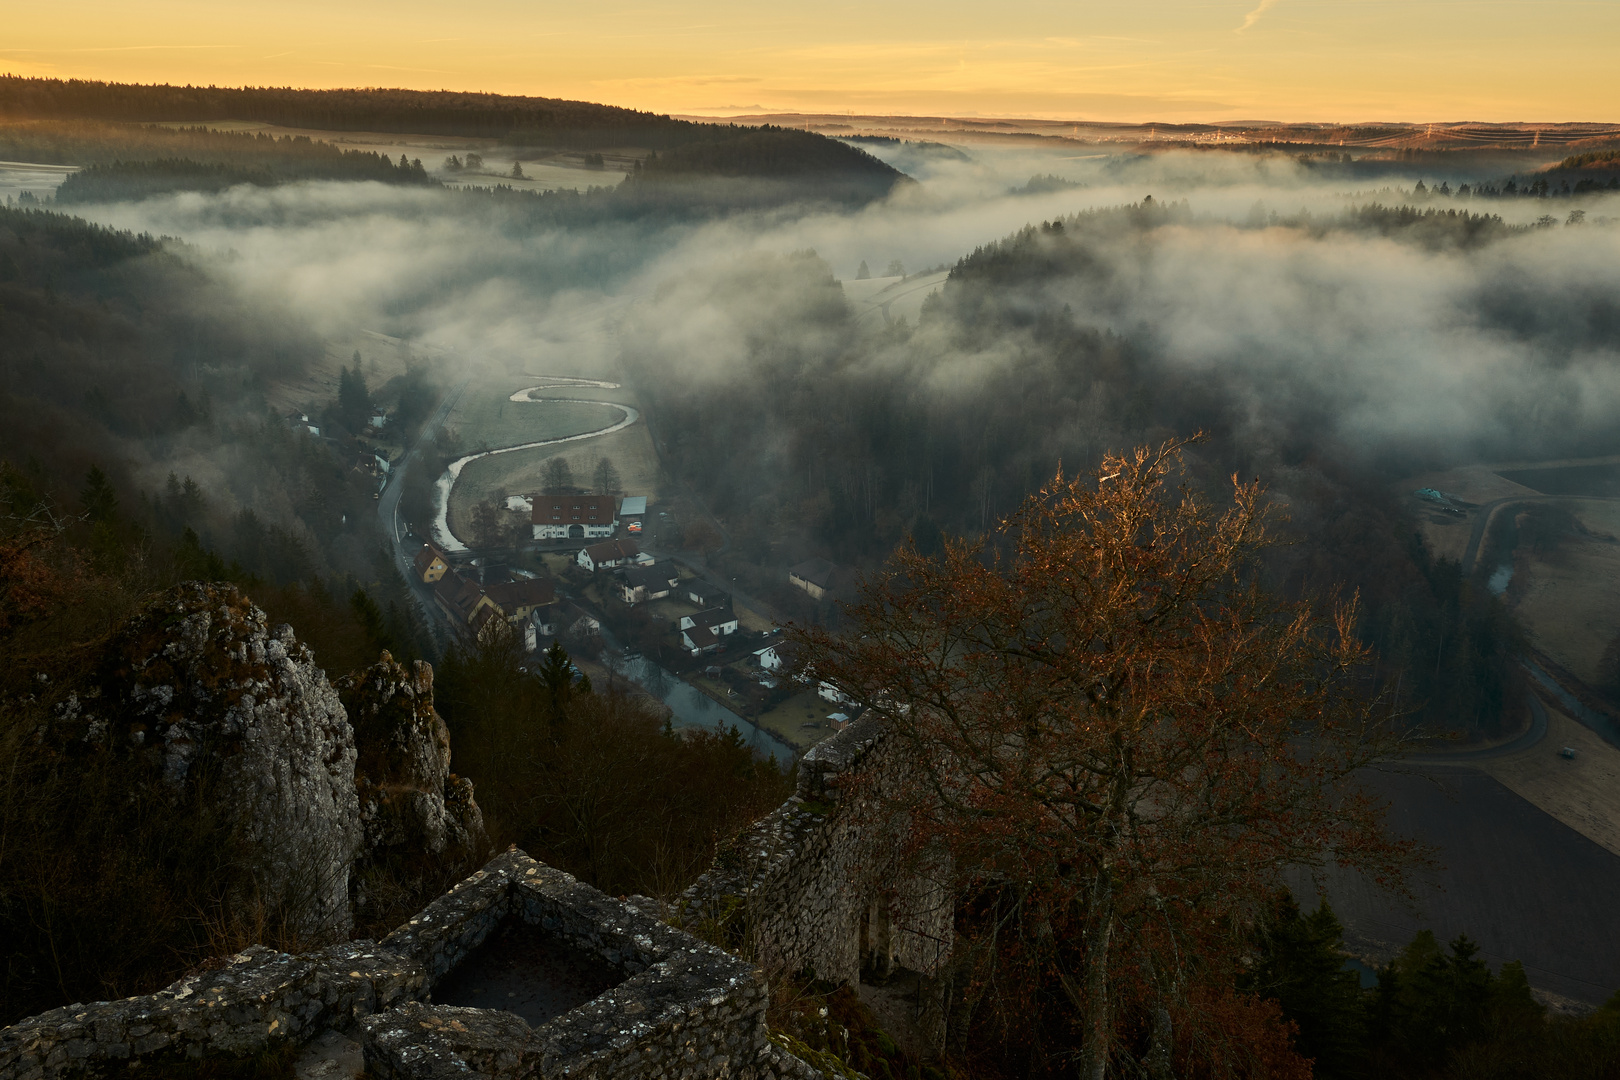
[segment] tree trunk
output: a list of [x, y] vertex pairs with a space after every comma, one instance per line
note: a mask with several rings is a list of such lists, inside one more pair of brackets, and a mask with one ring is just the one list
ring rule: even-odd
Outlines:
[[1111, 1007], [1108, 998], [1108, 978], [1111, 934], [1113, 928], [1112, 885], [1108, 871], [1099, 871], [1093, 890], [1090, 917], [1091, 927], [1087, 934], [1085, 999], [1083, 1003], [1084, 1034], [1081, 1075], [1084, 1080], [1105, 1080], [1112, 1037]]

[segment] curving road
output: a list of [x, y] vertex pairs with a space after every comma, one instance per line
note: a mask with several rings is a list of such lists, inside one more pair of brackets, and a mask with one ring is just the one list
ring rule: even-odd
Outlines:
[[1615, 502], [1614, 498], [1606, 496], [1532, 494], [1511, 496], [1491, 501], [1480, 506], [1472, 524], [1469, 541], [1461, 561], [1462, 570], [1466, 574], [1473, 572], [1481, 544], [1490, 522], [1499, 508], [1512, 504], [1535, 502], [1584, 501]]
[[470, 550], [455, 537], [448, 524], [447, 515], [450, 494], [464, 467], [473, 461], [492, 456], [595, 438], [616, 432], [632, 425], [640, 418], [640, 411], [623, 403], [572, 398], [534, 398], [528, 395], [541, 387], [533, 387], [514, 393], [509, 400], [536, 404], [561, 403], [601, 405], [621, 410], [623, 415], [619, 421], [600, 429], [578, 434], [535, 441], [464, 456], [449, 464], [444, 475], [437, 480], [435, 486], [435, 517], [431, 527], [436, 542], [447, 552], [463, 552]]

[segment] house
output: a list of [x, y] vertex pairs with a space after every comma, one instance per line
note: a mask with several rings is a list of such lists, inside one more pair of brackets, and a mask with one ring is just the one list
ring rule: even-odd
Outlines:
[[819, 681], [817, 694], [822, 698], [837, 705], [854, 705], [854, 700], [833, 684], [826, 681]]
[[788, 570], [789, 582], [809, 594], [813, 599], [820, 600], [832, 589], [836, 569], [835, 565], [826, 559], [816, 558], [798, 564]]
[[633, 565], [624, 568], [620, 573], [619, 593], [626, 604], [632, 604], [669, 597], [679, 574], [672, 565], [660, 566], [645, 566]]
[[701, 579], [694, 578], [682, 584], [681, 588], [685, 597], [692, 603], [704, 609], [730, 606], [731, 596], [719, 587]]
[[789, 641], [781, 641], [756, 651], [753, 655], [763, 671], [780, 673], [794, 676], [798, 675], [800, 658], [797, 643]]
[[536, 495], [531, 497], [531, 515], [532, 535], [534, 539], [601, 539], [613, 536], [617, 526], [615, 499], [612, 495], [583, 494], [579, 495]]
[[577, 564], [591, 572], [603, 569], [610, 569], [639, 562], [640, 551], [636, 544], [629, 540], [615, 540], [590, 546], [581, 550], [576, 559]]
[[717, 648], [723, 638], [737, 631], [739, 622], [731, 612], [721, 609], [713, 609], [680, 618], [678, 626], [683, 644], [695, 656]]
[[387, 414], [379, 410], [373, 409], [368, 417], [368, 421], [371, 427], [378, 429], [384, 428], [388, 419]]
[[[504, 582], [486, 587], [486, 595], [509, 621], [516, 623], [528, 618], [537, 610], [551, 608], [556, 601], [555, 585], [551, 580], [543, 578], [532, 578], [521, 580]], [[538, 621], [549, 624], [551, 618], [543, 617]]]
[[720, 637], [712, 630], [705, 626], [695, 626], [681, 631], [681, 638], [682, 646], [690, 651], [692, 655], [697, 656], [718, 649], [720, 642]]
[[413, 559], [414, 570], [419, 579], [425, 583], [431, 584], [440, 580], [450, 568], [447, 557], [441, 549], [432, 543], [425, 543]]
[[320, 428], [312, 423], [307, 414], [299, 410], [293, 409], [284, 418], [287, 425], [294, 430], [305, 430], [312, 436], [319, 437], [321, 433]]
[[739, 624], [735, 615], [724, 609], [716, 608], [681, 617], [677, 629], [684, 630], [697, 626], [707, 626], [719, 636], [726, 636], [737, 631]]
[[841, 711], [837, 711], [829, 714], [826, 718], [830, 723], [834, 731], [841, 731], [848, 726], [850, 719], [849, 715]]
[[468, 628], [475, 633], [482, 629], [489, 616], [480, 617], [480, 612], [487, 610], [493, 614], [499, 610], [479, 584], [452, 571], [444, 574], [434, 585], [434, 599], [450, 618], [453, 625]]

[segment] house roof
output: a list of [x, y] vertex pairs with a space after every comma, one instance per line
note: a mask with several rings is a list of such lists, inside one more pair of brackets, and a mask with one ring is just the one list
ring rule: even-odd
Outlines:
[[448, 567], [448, 559], [443, 551], [432, 543], [425, 543], [414, 558], [414, 566], [419, 576], [427, 571], [435, 560], [442, 560]]
[[609, 540], [586, 548], [586, 554], [595, 563], [634, 558], [639, 552], [638, 546], [631, 540]]
[[683, 638], [688, 642], [690, 648], [701, 648], [717, 644], [719, 639], [712, 629], [706, 626], [698, 625], [683, 631]]
[[509, 616], [521, 606], [538, 607], [554, 603], [556, 596], [554, 581], [544, 578], [534, 578], [494, 584], [486, 589], [487, 596]]
[[729, 622], [737, 621], [735, 615], [723, 609], [716, 608], [702, 611], [690, 616], [694, 626], [714, 627]]
[[791, 567], [788, 574], [824, 589], [831, 588], [836, 570], [835, 565], [826, 559], [814, 558]]
[[647, 510], [647, 496], [627, 496], [621, 500], [619, 510], [620, 516], [637, 516], [644, 515]]
[[482, 588], [476, 583], [456, 572], [452, 571], [447, 573], [434, 584], [434, 592], [437, 598], [465, 621], [470, 620], [484, 594]]
[[688, 594], [699, 598], [698, 602], [705, 604], [717, 604], [728, 598], [728, 594], [721, 588], [701, 579], [694, 579], [684, 584]]
[[581, 495], [543, 495], [532, 495], [531, 524], [565, 524], [608, 525], [615, 521], [615, 498], [610, 495], [585, 494]]
[[655, 564], [650, 566], [627, 566], [623, 571], [624, 580], [632, 588], [665, 589], [669, 588], [673, 572], [669, 566], [659, 566]]
[[774, 651], [777, 658], [783, 667], [791, 669], [795, 666], [800, 657], [800, 648], [797, 642], [793, 641], [783, 640], [755, 651], [754, 655], [761, 658], [765, 653]]

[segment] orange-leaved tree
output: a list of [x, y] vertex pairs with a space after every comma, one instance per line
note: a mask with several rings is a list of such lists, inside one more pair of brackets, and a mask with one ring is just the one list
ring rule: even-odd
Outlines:
[[1309, 1075], [1275, 1009], [1232, 992], [1254, 917], [1293, 869], [1348, 864], [1397, 889], [1410, 851], [1384, 836], [1382, 804], [1358, 787], [1353, 775], [1396, 748], [1385, 708], [1358, 691], [1353, 678], [1367, 653], [1354, 636], [1355, 604], [1336, 603], [1324, 618], [1307, 603], [1284, 603], [1261, 586], [1257, 557], [1272, 541], [1263, 491], [1234, 479], [1230, 506], [1217, 509], [1187, 485], [1183, 440], [1106, 459], [1097, 475], [1057, 479], [1002, 523], [999, 546], [952, 541], [933, 559], [903, 547], [885, 570], [867, 579], [841, 633], [798, 631], [815, 674], [878, 712], [910, 776], [901, 793], [914, 847], [924, 857], [947, 847], [959, 916], [947, 1017], [959, 1041], [987, 1000], [1000, 1030], [1033, 1051], [1023, 1067], [1078, 1069], [1082, 1076], [1196, 1074]]

